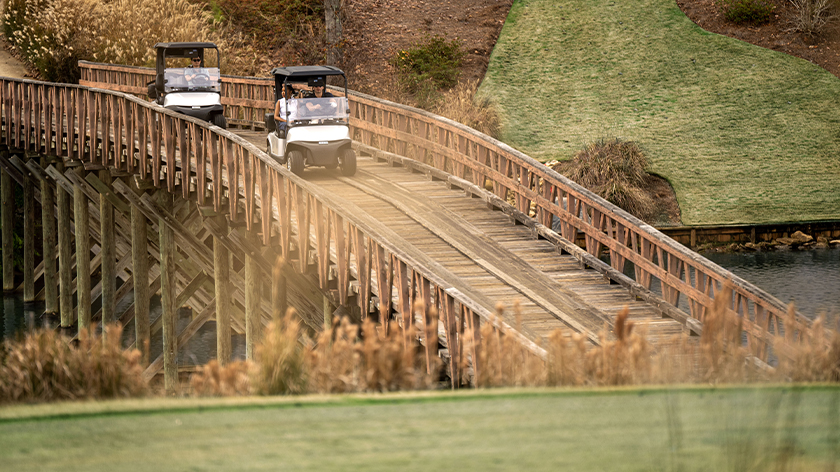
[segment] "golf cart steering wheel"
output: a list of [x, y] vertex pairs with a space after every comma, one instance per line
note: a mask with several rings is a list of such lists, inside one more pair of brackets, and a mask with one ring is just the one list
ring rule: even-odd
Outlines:
[[189, 82], [193, 85], [195, 86], [208, 85], [211, 81], [209, 75], [205, 74], [196, 74]]

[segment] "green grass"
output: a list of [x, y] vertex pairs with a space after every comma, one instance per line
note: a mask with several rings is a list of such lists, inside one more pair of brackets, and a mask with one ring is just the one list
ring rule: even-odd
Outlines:
[[818, 66], [797, 58], [701, 30], [670, 0], [516, 0], [492, 55], [480, 92], [497, 102], [504, 118], [502, 140], [538, 160], [569, 159], [588, 142], [613, 136], [639, 143], [650, 159], [649, 171], [669, 179], [676, 192], [685, 225], [837, 220], [840, 216], [840, 80]]
[[209, 400], [154, 400], [22, 406], [0, 409], [0, 462], [5, 470], [25, 471], [244, 470], [679, 470], [836, 470], [840, 437], [840, 390], [836, 387], [793, 388], [789, 386], [754, 389], [506, 390], [355, 396], [262, 398]]

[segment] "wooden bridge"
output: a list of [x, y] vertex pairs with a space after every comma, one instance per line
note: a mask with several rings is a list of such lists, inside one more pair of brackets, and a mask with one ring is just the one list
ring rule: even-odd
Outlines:
[[[786, 305], [529, 157], [467, 127], [429, 113], [357, 93], [351, 93], [351, 133], [359, 158], [359, 172], [349, 179], [334, 171], [308, 169], [304, 179], [293, 175], [263, 152], [266, 132], [261, 129], [264, 111], [274, 107], [271, 79], [223, 77], [223, 102], [229, 122], [239, 129], [227, 131], [141, 100], [154, 73], [151, 69], [82, 62], [82, 86], [0, 78], [0, 95], [4, 290], [15, 289], [11, 265], [13, 185], [24, 187], [24, 300], [44, 299], [47, 312], [60, 313], [62, 327], [133, 321], [135, 345], [143, 351], [147, 379], [163, 370], [167, 389], [177, 388], [177, 349], [210, 319], [216, 322], [218, 358], [223, 364], [231, 359], [231, 332], [244, 333], [247, 358], [252, 357], [263, 326], [275, 314], [293, 305], [313, 330], [328, 326], [336, 312], [360, 319], [370, 315], [397, 330], [428, 321], [411, 313], [416, 300], [438, 309], [442, 322], [439, 342], [424, 342], [429, 355], [447, 355], [455, 386], [460, 375], [461, 335], [488, 322], [503, 324], [537, 355], [545, 354], [536, 342], [557, 328], [579, 333], [593, 345], [601, 342], [598, 334], [625, 305], [654, 343], [682, 332], [700, 334], [704, 315], [731, 280], [732, 310], [743, 317], [747, 343], [759, 360], [771, 357], [773, 333], [780, 331]], [[494, 316], [496, 302], [521, 305], [521, 323], [516, 330], [512, 309], [500, 319]], [[196, 313], [187, 326], [176, 332], [176, 308], [187, 305]], [[163, 352], [157, 359], [149, 359], [149, 339], [162, 330]], [[159, 292], [163, 314], [156, 320], [149, 320], [149, 299]], [[132, 293], [134, 303], [119, 314], [114, 307]], [[43, 238], [43, 258], [36, 264], [34, 240]], [[42, 233], [35, 234], [36, 203], [41, 205]], [[559, 235], [550, 228], [559, 221]]]

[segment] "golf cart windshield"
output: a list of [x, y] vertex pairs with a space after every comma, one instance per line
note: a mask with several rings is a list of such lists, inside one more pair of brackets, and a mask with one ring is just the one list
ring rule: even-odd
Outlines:
[[310, 98], [292, 99], [289, 108], [289, 123], [293, 124], [347, 124], [349, 117], [348, 101], [346, 97], [325, 97], [321, 98]]
[[183, 91], [221, 92], [220, 69], [215, 67], [197, 68], [181, 67], [165, 68], [164, 77], [165, 81], [164, 86], [164, 91], [168, 93]]

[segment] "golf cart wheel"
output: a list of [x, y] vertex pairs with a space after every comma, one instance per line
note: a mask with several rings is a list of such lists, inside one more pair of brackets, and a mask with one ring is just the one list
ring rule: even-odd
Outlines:
[[220, 113], [221, 114], [217, 114], [212, 117], [212, 124], [219, 127], [223, 129], [227, 129], [227, 123], [226, 119], [224, 115]]
[[304, 163], [304, 157], [302, 152], [295, 150], [288, 152], [286, 165], [289, 171], [290, 171], [296, 175], [301, 176], [303, 173], [305, 164]]
[[346, 149], [342, 151], [342, 152], [339, 164], [340, 164], [341, 170], [342, 175], [347, 176], [353, 176], [356, 171], [356, 155], [354, 150], [350, 149]]

